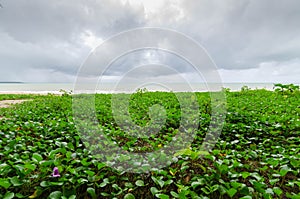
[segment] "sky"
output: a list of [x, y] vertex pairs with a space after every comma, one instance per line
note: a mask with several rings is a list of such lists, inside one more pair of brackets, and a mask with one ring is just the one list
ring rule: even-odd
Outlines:
[[[250, 82], [261, 83], [266, 82], [299, 83], [300, 75], [300, 0], [264, 0], [260, 1], [246, 0], [116, 0], [69, 0], [51, 1], [29, 0], [0, 0], [0, 64], [0, 81], [45, 82], [74, 82], [82, 65], [87, 59], [91, 52], [117, 34], [137, 28], [151, 27], [167, 29], [176, 31], [194, 40], [204, 48], [208, 55], [215, 64], [218, 72], [223, 82]], [[178, 74], [190, 79], [196, 79], [191, 65], [176, 55], [161, 50], [145, 49], [126, 54], [118, 58], [104, 75], [107, 80], [117, 79], [135, 67], [149, 64], [142, 70], [136, 70], [132, 78], [161, 78], [175, 81]], [[175, 70], [160, 70], [162, 64], [167, 65]], [[117, 48], [111, 48], [109, 54]], [[88, 78], [94, 74], [88, 74]]]

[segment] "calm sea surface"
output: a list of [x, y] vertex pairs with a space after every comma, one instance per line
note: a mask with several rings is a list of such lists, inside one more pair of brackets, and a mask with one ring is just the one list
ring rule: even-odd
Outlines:
[[[151, 91], [172, 91], [176, 92], [183, 91], [199, 91], [210, 91], [217, 90], [222, 87], [229, 88], [233, 91], [239, 91], [243, 86], [247, 86], [252, 89], [259, 89], [264, 88], [269, 90], [273, 90], [273, 83], [223, 83], [223, 85], [218, 85], [208, 86], [203, 83], [196, 83], [189, 85], [179, 83], [175, 83], [159, 85], [154, 84], [139, 86], [141, 85], [120, 85], [116, 85], [112, 83], [106, 83], [98, 85], [95, 90], [95, 86], [91, 85], [86, 85], [81, 88], [77, 87], [74, 89], [74, 83], [0, 83], [0, 93], [59, 93], [60, 90], [71, 91], [76, 91], [76, 93], [80, 92], [85, 93], [95, 93], [93, 92], [102, 93], [127, 92], [131, 92], [139, 88], [139, 87], [146, 88]], [[188, 85], [189, 89], [186, 89]]]

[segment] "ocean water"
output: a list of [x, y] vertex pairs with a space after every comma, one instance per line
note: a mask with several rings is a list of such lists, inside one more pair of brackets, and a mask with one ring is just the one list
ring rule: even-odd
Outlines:
[[71, 91], [78, 93], [110, 93], [129, 92], [133, 92], [139, 88], [146, 88], [150, 91], [171, 91], [175, 92], [188, 91], [196, 91], [200, 92], [220, 90], [222, 86], [223, 87], [228, 88], [233, 91], [239, 91], [243, 86], [247, 86], [251, 89], [262, 89], [273, 90], [274, 83], [226, 83], [213, 85], [209, 85], [209, 86], [204, 83], [194, 83], [190, 85], [179, 83], [154, 84], [144, 85], [136, 85], [130, 84], [116, 85], [112, 83], [106, 83], [96, 86], [87, 84], [81, 87], [76, 86], [72, 83], [0, 83], [0, 93], [56, 93], [60, 93], [60, 90]]

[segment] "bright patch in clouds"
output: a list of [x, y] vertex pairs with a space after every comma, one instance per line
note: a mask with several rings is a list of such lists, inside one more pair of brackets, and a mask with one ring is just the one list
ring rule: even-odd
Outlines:
[[93, 49], [100, 45], [104, 41], [103, 39], [96, 36], [92, 31], [89, 30], [85, 31], [85, 32], [81, 34], [81, 38], [83, 42], [83, 44]]
[[161, 11], [161, 9], [164, 5], [166, 1], [164, 0], [122, 0], [123, 4], [129, 3], [130, 5], [137, 6], [143, 6], [146, 13], [146, 14], [149, 13], [154, 12]]

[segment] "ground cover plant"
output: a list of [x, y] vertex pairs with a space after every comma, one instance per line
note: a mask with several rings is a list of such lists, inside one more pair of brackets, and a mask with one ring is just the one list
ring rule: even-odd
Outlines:
[[[72, 109], [72, 96], [67, 93], [61, 96], [51, 94], [44, 96], [0, 95], [0, 99], [9, 99], [32, 98], [33, 100], [7, 108], [0, 109], [0, 198], [99, 198], [183, 198], [290, 198], [295, 199], [300, 198], [300, 93], [298, 87], [284, 87], [277, 85], [279, 89], [275, 91], [259, 90], [251, 90], [244, 86], [240, 92], [231, 92], [226, 88], [227, 106], [227, 114], [223, 130], [216, 145], [210, 153], [199, 157], [199, 151], [209, 125], [211, 110], [209, 93], [196, 93], [199, 105], [199, 119], [200, 123], [197, 135], [189, 147], [178, 152], [174, 157], [174, 162], [169, 166], [142, 174], [119, 172], [98, 161], [84, 145], [75, 127]], [[133, 121], [140, 125], [145, 125], [149, 121], [148, 106], [159, 103], [165, 107], [167, 116], [165, 125], [157, 135], [147, 138], [137, 138], [129, 136], [118, 127], [111, 112], [111, 94], [99, 94], [95, 95], [96, 113], [99, 124], [105, 131], [109, 137], [125, 150], [137, 152], [143, 152], [157, 150], [167, 145], [176, 132], [181, 115], [180, 110], [180, 105], [173, 93], [140, 91], [131, 96], [129, 112]]]

